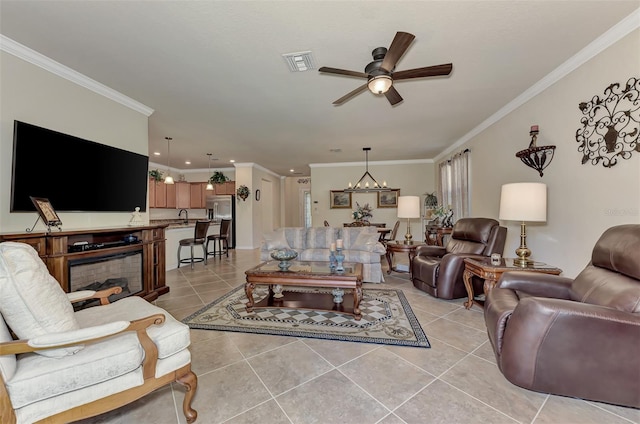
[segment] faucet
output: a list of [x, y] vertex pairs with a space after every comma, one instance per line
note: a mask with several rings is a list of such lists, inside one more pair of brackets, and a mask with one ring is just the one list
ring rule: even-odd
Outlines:
[[183, 211], [185, 214], [185, 218], [184, 223], [187, 224], [188, 224], [189, 221], [188, 216], [188, 211], [185, 209], [180, 209], [178, 216], [180, 218]]

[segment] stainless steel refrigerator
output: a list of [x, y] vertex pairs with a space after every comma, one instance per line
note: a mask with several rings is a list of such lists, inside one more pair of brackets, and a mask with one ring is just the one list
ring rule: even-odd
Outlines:
[[235, 195], [210, 195], [206, 197], [206, 206], [208, 219], [212, 220], [212, 224], [220, 224], [222, 219], [231, 219], [231, 233], [229, 243], [229, 248], [235, 248], [236, 228], [235, 205]]

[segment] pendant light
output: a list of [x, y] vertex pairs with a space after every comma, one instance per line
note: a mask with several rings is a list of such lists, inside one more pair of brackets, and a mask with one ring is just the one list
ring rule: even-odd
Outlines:
[[214, 190], [214, 188], [210, 178], [211, 178], [211, 173], [210, 169], [211, 159], [212, 154], [211, 153], [207, 153], [209, 163], [208, 168], [208, 175], [209, 177], [208, 182], [206, 186], [206, 190], [210, 191]]
[[166, 184], [174, 184], [174, 180], [170, 173], [170, 141], [173, 139], [170, 137], [164, 137], [167, 141], [167, 153], [168, 151], [167, 160], [167, 175], [164, 180], [165, 185]]
[[366, 168], [365, 172], [362, 177], [358, 180], [354, 186], [349, 181], [348, 188], [343, 191], [346, 192], [351, 192], [355, 193], [360, 192], [375, 192], [392, 191], [387, 186], [386, 181], [383, 181], [382, 185], [379, 184], [368, 171], [368, 152], [372, 149], [369, 147], [364, 147], [362, 151], [365, 151], [366, 157]]

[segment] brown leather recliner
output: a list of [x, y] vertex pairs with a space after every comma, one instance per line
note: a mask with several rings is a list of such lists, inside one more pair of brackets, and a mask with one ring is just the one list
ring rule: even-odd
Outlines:
[[[483, 258], [489, 256], [493, 253], [503, 253], [507, 229], [500, 226], [498, 220], [487, 218], [461, 218], [454, 224], [450, 238], [445, 247], [437, 246], [421, 246], [416, 249], [416, 254], [412, 262], [412, 280], [415, 287], [437, 298], [450, 299], [461, 298], [467, 295], [463, 280], [464, 258]], [[475, 290], [482, 293], [482, 281], [473, 281]]]
[[530, 272], [506, 272], [487, 296], [484, 313], [489, 338], [494, 350], [499, 369], [511, 383], [530, 390], [640, 408], [640, 224], [614, 226], [605, 231], [595, 245], [590, 263], [575, 279]]

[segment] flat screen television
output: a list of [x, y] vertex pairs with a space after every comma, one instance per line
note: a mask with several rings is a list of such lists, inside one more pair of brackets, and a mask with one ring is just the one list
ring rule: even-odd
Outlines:
[[139, 154], [83, 139], [16, 120], [14, 125], [12, 176], [10, 212], [30, 212], [36, 210], [31, 200], [30, 196], [48, 199], [55, 211], [102, 212], [132, 212], [138, 206], [142, 212], [146, 210], [146, 204], [148, 177], [148, 156]]

